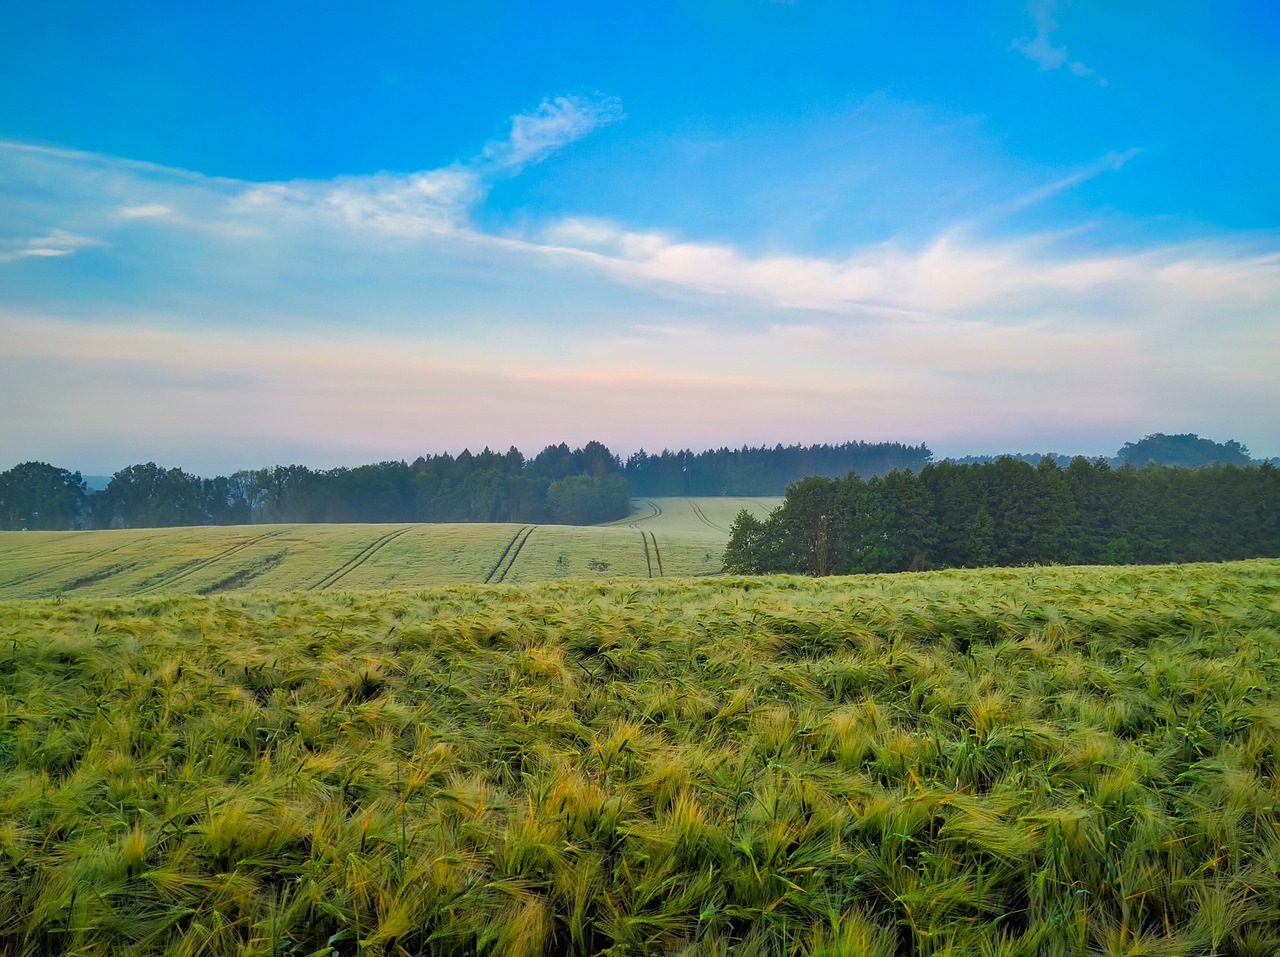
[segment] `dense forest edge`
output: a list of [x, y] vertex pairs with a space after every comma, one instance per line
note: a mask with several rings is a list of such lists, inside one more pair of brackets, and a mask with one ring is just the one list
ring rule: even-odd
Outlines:
[[[1071, 468], [1072, 459], [1056, 453], [951, 459], [936, 464], [928, 446], [892, 442], [803, 445], [647, 453], [642, 449], [624, 460], [595, 440], [575, 450], [561, 442], [528, 459], [519, 451], [447, 454], [323, 471], [295, 465], [240, 471], [208, 479], [151, 462], [123, 468], [96, 490], [80, 474], [42, 462], [25, 462], [0, 474], [0, 530], [41, 530], [300, 523], [465, 522], [512, 522], [590, 525], [626, 518], [632, 496], [779, 496], [808, 478], [868, 481], [897, 473], [919, 475], [940, 465], [1005, 467], [1006, 460]], [[1126, 444], [1105, 464], [1113, 468], [1157, 464], [1174, 467], [1261, 466], [1238, 441], [1220, 443], [1191, 434], [1157, 434]], [[983, 503], [990, 514], [1006, 510], [999, 497], [987, 494]], [[810, 570], [789, 559], [775, 570]], [[945, 564], [970, 564], [977, 550], [963, 560]], [[916, 550], [931, 548], [927, 535]], [[868, 570], [891, 570], [878, 563]]]
[[602, 444], [594, 441], [572, 451], [564, 442], [527, 459], [520, 451], [443, 454], [349, 468], [315, 470], [299, 465], [239, 471], [229, 476], [205, 478], [150, 462], [117, 471], [103, 490], [91, 491], [82, 475], [41, 462], [27, 462], [0, 474], [0, 530], [47, 530], [295, 523], [414, 522], [510, 522], [591, 525], [627, 517], [632, 496], [782, 495], [789, 484], [807, 475], [884, 474], [894, 469], [919, 468], [933, 458], [927, 446], [855, 442], [845, 444], [646, 453], [642, 449], [623, 461]]
[[1073, 459], [1064, 470], [1048, 455], [1035, 466], [1011, 457], [987, 463], [962, 464], [944, 462], [864, 480], [854, 473], [842, 478], [807, 477], [789, 488], [782, 505], [763, 521], [744, 510], [732, 524], [724, 561], [728, 571], [749, 574], [785, 572], [818, 575], [911, 571], [939, 568], [1035, 565], [1150, 564], [1280, 557], [1280, 470], [1268, 462], [1256, 467], [1217, 464], [1191, 469], [1152, 464], [1114, 468], [1105, 460]]

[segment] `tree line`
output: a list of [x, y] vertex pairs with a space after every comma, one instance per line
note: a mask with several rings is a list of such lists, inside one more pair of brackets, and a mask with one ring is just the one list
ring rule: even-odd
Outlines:
[[864, 479], [854, 472], [842, 478], [807, 477], [789, 487], [782, 505], [763, 521], [743, 510], [732, 524], [724, 563], [729, 570], [744, 573], [790, 572], [817, 575], [1030, 564], [1107, 564], [1223, 561], [1257, 557], [1280, 557], [1280, 470], [1267, 462], [1259, 466], [1215, 465], [1187, 469], [1154, 464], [1114, 468], [1104, 459], [1075, 458], [1064, 468], [1048, 455], [1035, 466], [1010, 456], [988, 463], [962, 464], [944, 461]]
[[872, 443], [853, 441], [835, 445], [824, 444], [763, 447], [722, 448], [700, 452], [667, 450], [651, 455], [642, 449], [627, 458], [623, 471], [634, 496], [781, 496], [790, 484], [806, 476], [842, 476], [853, 470], [864, 476], [882, 475], [894, 470], [919, 469], [932, 459], [932, 453], [924, 443], [914, 446], [892, 442]]
[[539, 522], [587, 525], [626, 517], [632, 495], [782, 495], [789, 483], [807, 474], [838, 475], [855, 468], [867, 475], [923, 465], [932, 455], [925, 445], [851, 442], [840, 445], [789, 446], [632, 454], [625, 464], [602, 443], [590, 442], [578, 450], [555, 444], [528, 460], [519, 450], [433, 455], [410, 463], [391, 461], [350, 468], [316, 470], [296, 465], [241, 471], [208, 479], [150, 462], [119, 470], [101, 492], [90, 491], [80, 473], [29, 461], [0, 474], [0, 529], [59, 529], [330, 522]]
[[[1255, 465], [1263, 464], [1261, 460], [1253, 459], [1247, 446], [1235, 440], [1220, 443], [1193, 433], [1170, 434], [1153, 433], [1136, 442], [1126, 442], [1107, 462], [1115, 468], [1128, 464], [1140, 467], [1150, 463], [1184, 467], [1199, 467], [1212, 464]], [[1003, 455], [973, 455], [946, 459], [959, 464], [986, 464], [1005, 457], [1017, 458], [1033, 465], [1038, 464], [1046, 455], [1065, 468], [1075, 456], [1059, 453], [1026, 453], [1016, 452]], [[1273, 465], [1280, 466], [1280, 457], [1268, 460]]]
[[208, 479], [148, 462], [115, 472], [105, 490], [92, 493], [79, 473], [32, 461], [0, 473], [0, 529], [124, 528], [265, 523], [363, 522], [536, 522], [588, 525], [624, 517], [630, 513], [630, 493], [618, 458], [597, 441], [571, 451], [566, 444], [548, 447], [530, 460], [517, 451], [441, 454], [407, 463], [391, 461], [357, 467], [316, 470], [297, 465], [241, 471]]

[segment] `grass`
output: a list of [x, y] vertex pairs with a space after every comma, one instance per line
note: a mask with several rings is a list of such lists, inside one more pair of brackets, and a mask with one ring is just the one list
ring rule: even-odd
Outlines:
[[[524, 582], [566, 578], [713, 574], [719, 571], [731, 519], [745, 505], [765, 512], [777, 501], [768, 499], [637, 499], [635, 515], [623, 522], [601, 527], [536, 526], [510, 568], [491, 575], [508, 545], [524, 526], [492, 524], [372, 525], [300, 525], [178, 528], [79, 532], [0, 532], [0, 599], [24, 599], [65, 595], [106, 597], [171, 593], [216, 593], [249, 589], [409, 588], [503, 580]], [[641, 531], [655, 539], [662, 558], [647, 561]]]
[[0, 954], [905, 954], [1274, 954], [1280, 946], [1280, 561], [1145, 568], [1037, 568], [819, 580], [788, 578], [574, 581], [378, 591], [347, 588], [351, 578], [405, 542], [405, 532], [327, 591], [0, 602]]

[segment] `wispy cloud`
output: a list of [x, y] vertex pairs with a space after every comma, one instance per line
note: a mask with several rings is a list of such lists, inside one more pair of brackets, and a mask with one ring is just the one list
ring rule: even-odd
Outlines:
[[1036, 30], [1034, 36], [1015, 39], [1009, 48], [1020, 52], [1045, 72], [1065, 68], [1072, 74], [1084, 78], [1093, 78], [1098, 85], [1106, 87], [1107, 81], [1097, 71], [1078, 60], [1071, 60], [1067, 46], [1055, 46], [1050, 36], [1059, 26], [1053, 16], [1054, 3], [1050, 0], [1036, 0], [1029, 5], [1029, 12], [1034, 19]]
[[464, 222], [466, 208], [484, 194], [484, 187], [476, 172], [457, 166], [450, 168], [404, 174], [381, 173], [365, 176], [338, 177], [332, 180], [298, 180], [280, 183], [248, 184], [231, 200], [228, 211], [235, 216], [256, 222], [265, 217], [283, 217], [294, 223], [315, 220], [335, 222], [357, 230], [371, 230], [410, 239], [454, 230]]
[[[559, 263], [659, 294], [745, 300], [766, 308], [928, 320], [940, 316], [1016, 317], [1094, 307], [1101, 302], [1129, 310], [1133, 304], [1220, 301], [1225, 307], [1280, 300], [1280, 266], [1274, 253], [1254, 254], [1225, 242], [1112, 250], [1086, 250], [1070, 242], [1069, 232], [987, 236], [993, 221], [1107, 171], [1120, 169], [1137, 151], [1111, 152], [1082, 169], [992, 207], [992, 213], [942, 227], [923, 243], [884, 242], [858, 248], [838, 257], [779, 252], [752, 255], [730, 243], [705, 241], [588, 217], [566, 217], [538, 224], [527, 232], [496, 234], [479, 229], [469, 211], [488, 189], [481, 171], [460, 163], [437, 170], [273, 183], [197, 180], [180, 171], [162, 174], [123, 164], [106, 178], [99, 212], [81, 206], [73, 214], [106, 240], [56, 228], [4, 251], [3, 259], [66, 255], [85, 246], [126, 241], [132, 223], [151, 219], [195, 237], [204, 234], [238, 244], [251, 239], [272, 251], [272, 269], [293, 249], [322, 237], [336, 250], [349, 249], [352, 267], [385, 276], [413, 268], [413, 242], [431, 240], [433, 258], [460, 254], [535, 271]], [[587, 128], [587, 119], [547, 121], [560, 134], [538, 134], [536, 150], [517, 137], [511, 153], [529, 157]], [[41, 177], [78, 184], [83, 156], [45, 154]], [[246, 245], [230, 265], [241, 276], [253, 270], [253, 254]], [[218, 253], [199, 265], [203, 275], [216, 275], [226, 254]], [[381, 258], [398, 248], [407, 259]], [[109, 158], [93, 157], [91, 163], [105, 166]], [[292, 290], [281, 286], [279, 296], [287, 300]]]
[[625, 281], [664, 283], [709, 294], [757, 299], [779, 307], [833, 312], [895, 315], [927, 321], [932, 317], [982, 314], [989, 317], [1030, 316], [1048, 311], [1062, 313], [1104, 300], [1127, 309], [1137, 302], [1203, 301], [1206, 296], [1239, 305], [1280, 300], [1280, 255], [1242, 256], [1240, 250], [1215, 245], [1177, 246], [1133, 252], [1074, 253], [1056, 248], [1053, 235], [1034, 235], [1002, 240], [984, 240], [961, 231], [947, 231], [917, 250], [879, 244], [838, 260], [790, 255], [748, 256], [731, 246], [678, 240], [661, 234], [629, 230], [599, 221], [566, 220], [547, 229], [540, 239], [569, 256], [581, 256]]
[[118, 215], [125, 220], [160, 218], [170, 216], [173, 212], [172, 208], [162, 203], [145, 203], [147, 204], [123, 206], [118, 210]]
[[588, 98], [576, 96], [547, 98], [533, 111], [512, 116], [510, 134], [504, 139], [488, 143], [482, 153], [483, 159], [496, 167], [516, 171], [531, 163], [539, 162], [556, 150], [585, 136], [600, 126], [613, 122], [622, 116], [621, 102], [615, 98]]
[[514, 174], [621, 116], [620, 102], [612, 98], [559, 97], [544, 100], [535, 110], [513, 116], [508, 136], [486, 145], [478, 158], [439, 169], [402, 174], [384, 172], [366, 176], [347, 176], [325, 181], [303, 180], [249, 186], [234, 199], [233, 211], [247, 215], [269, 212], [293, 218], [321, 215], [358, 229], [370, 229], [407, 239], [465, 230], [468, 208], [484, 197], [494, 176]]
[[10, 242], [7, 249], [0, 246], [0, 263], [31, 257], [44, 258], [68, 256], [82, 248], [105, 245], [101, 240], [60, 229], [52, 229], [44, 235], [28, 239], [24, 241]]
[[1005, 201], [994, 204], [972, 219], [970, 223], [989, 222], [1035, 205], [1105, 173], [1118, 171], [1143, 151], [1137, 147], [1122, 151], [1110, 151], [1095, 161], [1060, 178]]

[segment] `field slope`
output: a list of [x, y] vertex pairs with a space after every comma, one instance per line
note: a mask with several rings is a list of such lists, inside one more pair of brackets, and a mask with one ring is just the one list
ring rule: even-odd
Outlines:
[[[496, 954], [1012, 955], [1185, 954], [1273, 955], [1280, 944], [1280, 561], [1206, 566], [993, 570], [845, 579], [760, 578], [568, 581], [364, 592], [347, 583], [410, 536], [408, 532], [351, 550], [348, 566], [317, 563], [311, 591], [0, 602], [0, 954]], [[515, 532], [496, 538], [487, 575]]]
[[779, 499], [637, 499], [630, 519], [597, 527], [485, 524], [315, 525], [268, 525], [67, 532], [0, 532], [0, 599], [42, 598], [60, 595], [119, 597], [170, 593], [207, 594], [249, 589], [322, 591], [355, 588], [423, 587], [448, 584], [518, 582], [583, 577], [698, 575], [718, 573], [732, 518], [744, 506], [764, 515]]

